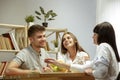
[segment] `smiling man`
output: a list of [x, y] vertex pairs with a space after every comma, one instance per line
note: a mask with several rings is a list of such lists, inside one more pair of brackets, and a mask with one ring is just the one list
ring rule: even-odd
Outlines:
[[30, 45], [27, 47], [21, 50], [12, 61], [11, 61], [6, 70], [6, 75], [22, 74], [35, 73], [40, 73], [44, 71], [43, 69], [47, 69], [45, 68], [50, 69], [46, 67], [47, 65], [44, 61], [44, 59], [49, 57], [45, 50], [44, 49], [45, 45], [46, 47], [46, 43], [45, 28], [44, 27], [36, 24], [37, 25], [32, 25], [28, 30], [28, 37], [30, 41]]

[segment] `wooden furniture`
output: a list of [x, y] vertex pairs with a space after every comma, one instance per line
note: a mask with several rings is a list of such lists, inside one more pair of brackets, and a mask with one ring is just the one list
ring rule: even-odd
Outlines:
[[[20, 39], [25, 42], [24, 43], [24, 45], [20, 48], [23, 48], [27, 46], [27, 44], [25, 43], [27, 39], [27, 34], [26, 36], [27, 32], [26, 33], [27, 29], [26, 27], [22, 25], [18, 25], [6, 24], [0, 24], [0, 36], [4, 39], [1, 40], [0, 38], [0, 42], [4, 42], [5, 40], [3, 36], [3, 34], [9, 33], [13, 33], [13, 36], [12, 34], [13, 37], [9, 37], [11, 38], [15, 37], [14, 38], [15, 41], [10, 40], [13, 42], [11, 43], [10, 45], [13, 43], [13, 45], [16, 41], [16, 44], [19, 44], [19, 41], [17, 41], [18, 39], [16, 38], [20, 37], [18, 35], [22, 33], [18, 32], [19, 31], [21, 30], [23, 32], [22, 35], [23, 33], [23, 38]], [[5, 63], [6, 61], [6, 63], [12, 59], [16, 53], [18, 53], [20, 49], [19, 48], [21, 46], [17, 45], [18, 48], [14, 48], [15, 49], [11, 48], [13, 49], [9, 49], [1, 47], [2, 46], [4, 46], [0, 44], [0, 48], [1, 46], [0, 51], [0, 61], [1, 63]], [[2, 79], [2, 77], [3, 77], [6, 66], [6, 64], [2, 65], [0, 65], [0, 69], [2, 72], [0, 75], [0, 79]], [[5, 46], [7, 47], [8, 44], [6, 42]]]
[[0, 80], [3, 79], [4, 73], [7, 66], [8, 62], [0, 62]]
[[[21, 25], [5, 24], [1, 24], [0, 22], [0, 35], [4, 34], [5, 33], [13, 33], [14, 39], [15, 37], [16, 43], [17, 43], [19, 48], [20, 48], [20, 45], [18, 44], [22, 44], [17, 40], [22, 40], [20, 41], [24, 44], [21, 48], [28, 46], [27, 45], [26, 43], [27, 39], [26, 41], [27, 35], [27, 31], [26, 33], [27, 29], [25, 26]], [[19, 52], [20, 49], [14, 49], [8, 50], [10, 49], [6, 50], [8, 49], [0, 49], [0, 62], [3, 61], [10, 61], [14, 56], [17, 52]], [[17, 31], [22, 31], [22, 34], [24, 34], [23, 37], [17, 36], [21, 34], [21, 33]]]
[[54, 34], [55, 34], [55, 39], [60, 45], [61, 37], [60, 33], [64, 33], [67, 32], [67, 28], [51, 28], [47, 27], [46, 30], [48, 32], [52, 32], [46, 35], [48, 36], [46, 36], [47, 38]]
[[56, 39], [58, 39], [58, 37], [59, 37], [61, 32], [65, 33], [66, 31], [67, 33], [67, 28], [48, 28], [47, 26], [46, 31], [53, 32], [46, 36], [48, 37], [54, 33], [56, 33]]
[[[16, 41], [19, 47], [21, 49], [27, 46], [27, 42], [26, 44], [27, 40], [27, 27], [22, 25], [18, 25], [8, 24], [0, 24], [0, 30], [1, 28], [0, 33], [0, 34], [5, 33], [9, 33], [10, 32], [14, 33], [14, 35], [16, 39]], [[2, 51], [7, 52], [17, 52], [20, 50], [0, 50], [1, 53], [1, 51], [4, 52]], [[21, 47], [19, 44], [23, 43], [21, 44], [23, 44], [25, 44]], [[20, 36], [17, 35], [22, 35], [22, 37]], [[20, 32], [21, 31], [23, 32]], [[19, 42], [19, 40], [20, 40], [20, 41]], [[21, 40], [21, 43], [20, 42]]]
[[21, 75], [6, 76], [4, 76], [4, 78], [2, 79], [7, 80], [95, 80], [94, 77], [87, 75], [84, 73], [63, 73], [58, 72], [54, 73], [49, 73], [35, 74]]

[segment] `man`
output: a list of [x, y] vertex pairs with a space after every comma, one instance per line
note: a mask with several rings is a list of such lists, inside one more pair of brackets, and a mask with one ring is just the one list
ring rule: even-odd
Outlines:
[[50, 70], [48, 69], [50, 68], [46, 67], [47, 65], [44, 61], [44, 59], [49, 57], [45, 50], [44, 49], [45, 45], [46, 47], [46, 43], [45, 28], [43, 26], [37, 25], [32, 25], [28, 30], [28, 37], [30, 41], [30, 45], [27, 47], [21, 50], [12, 61], [11, 61], [6, 70], [6, 75], [22, 74], [35, 73], [39, 73], [45, 71], [46, 69]]

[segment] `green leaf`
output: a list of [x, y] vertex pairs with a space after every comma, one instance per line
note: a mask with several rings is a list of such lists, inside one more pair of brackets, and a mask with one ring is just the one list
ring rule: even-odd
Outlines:
[[42, 19], [38, 16], [35, 17], [40, 20]]
[[54, 19], [53, 18], [58, 15], [52, 11], [54, 10], [50, 10], [46, 12], [44, 11], [44, 7], [43, 9], [41, 6], [39, 7], [40, 11], [36, 11], [34, 12], [38, 15], [37, 16], [36, 18], [40, 20], [43, 19], [45, 23], [48, 19], [48, 21], [51, 20], [56, 20]]
[[41, 15], [41, 13], [37, 11], [34, 12], [38, 15]]
[[53, 17], [56, 17], [58, 15], [55, 13], [51, 13], [52, 18]]
[[30, 22], [34, 22], [34, 16], [32, 15], [27, 16], [25, 18], [25, 20], [28, 24]]
[[50, 16], [51, 10], [46, 13], [45, 18], [49, 18]]
[[40, 6], [40, 10], [42, 14], [45, 14], [45, 12], [43, 8], [41, 7]]
[[50, 21], [51, 20], [56, 20], [52, 18], [47, 19]]

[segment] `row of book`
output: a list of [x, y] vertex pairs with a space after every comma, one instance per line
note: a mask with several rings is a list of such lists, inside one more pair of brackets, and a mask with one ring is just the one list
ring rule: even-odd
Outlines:
[[0, 37], [0, 50], [19, 50], [19, 48], [13, 33], [3, 33], [5, 34], [1, 34]]
[[0, 62], [0, 80], [2, 78], [6, 69], [8, 62]]

